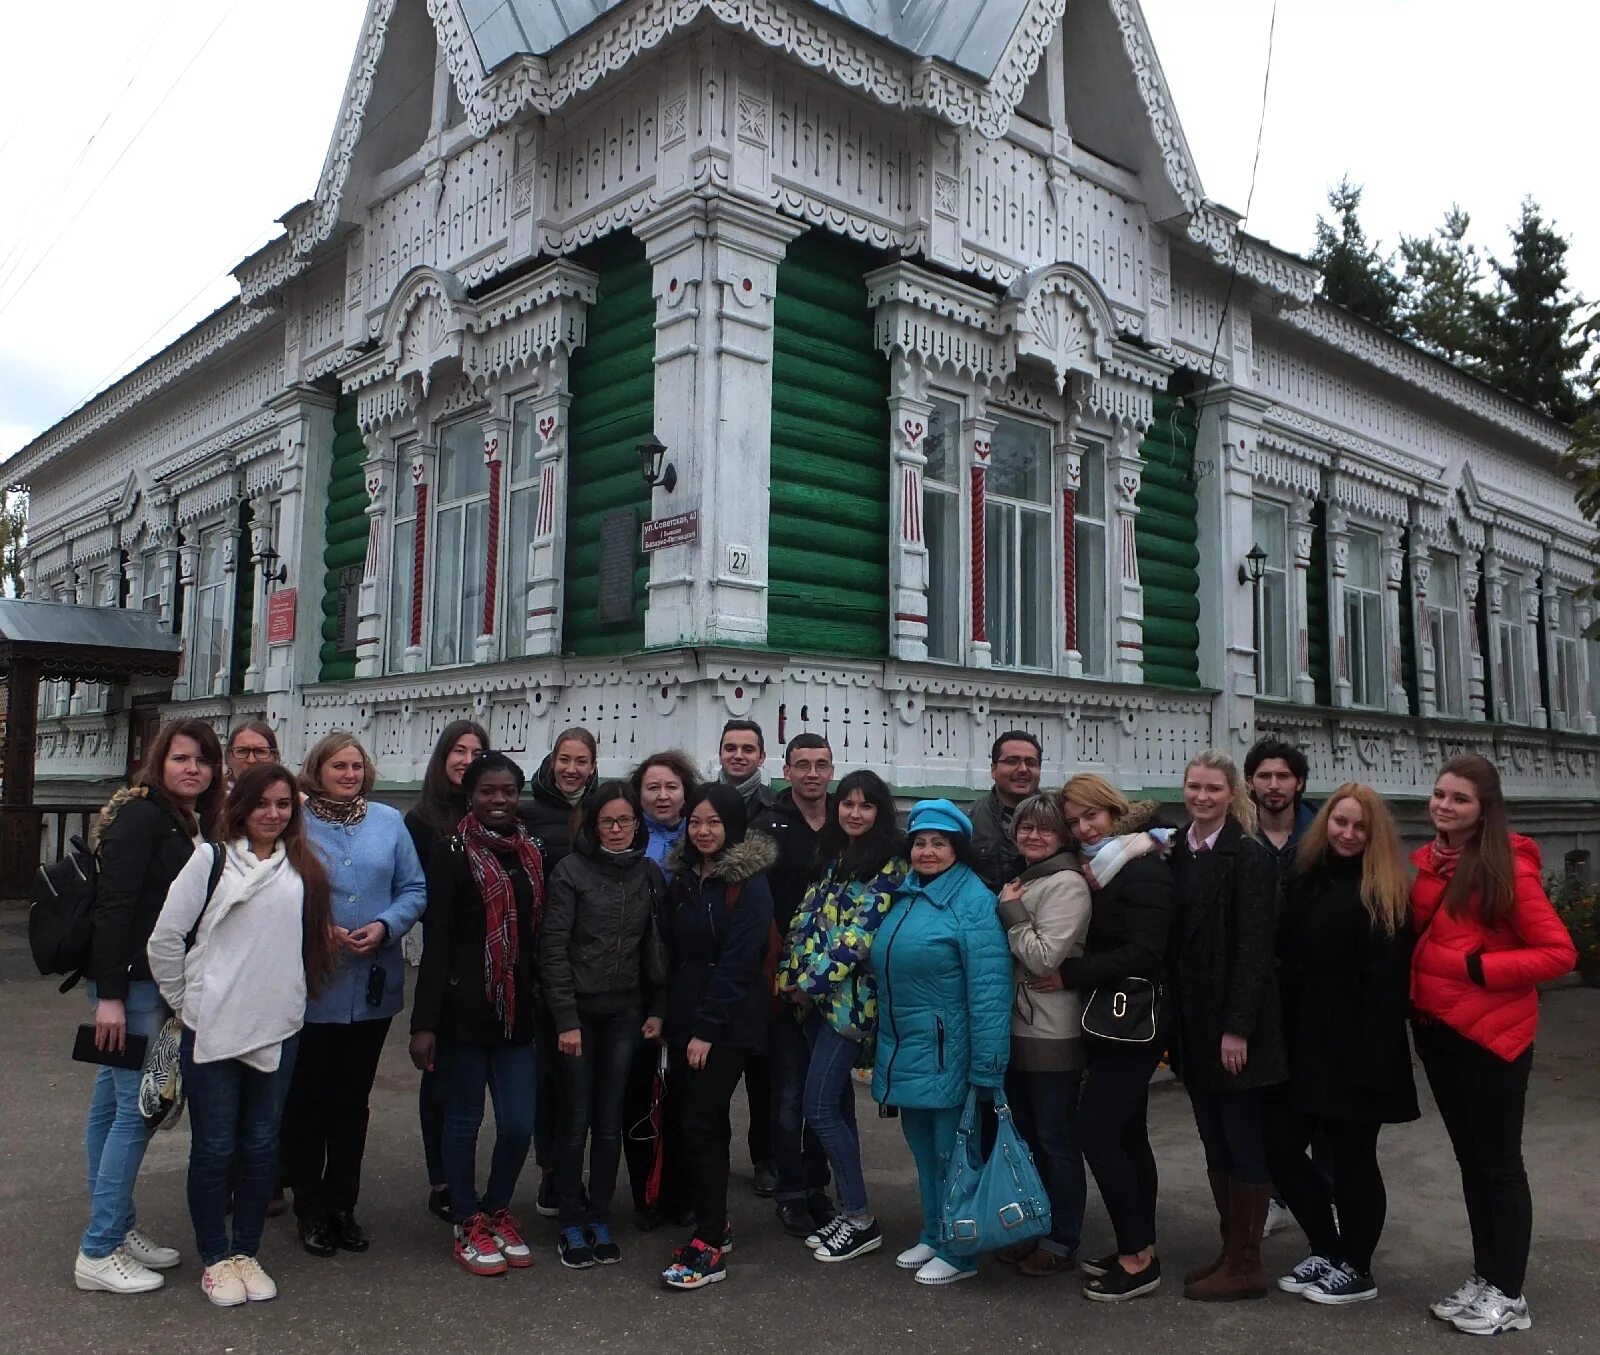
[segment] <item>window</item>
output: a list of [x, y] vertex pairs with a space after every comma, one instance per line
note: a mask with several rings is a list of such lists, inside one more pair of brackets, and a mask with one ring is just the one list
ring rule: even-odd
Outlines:
[[1463, 642], [1464, 628], [1459, 559], [1456, 555], [1437, 554], [1432, 557], [1426, 592], [1426, 627], [1433, 656], [1435, 705], [1439, 715], [1466, 715], [1466, 693], [1463, 675]]
[[144, 551], [141, 557], [141, 609], [148, 614], [159, 616], [165, 599], [162, 552], [156, 548]]
[[508, 530], [504, 548], [506, 605], [504, 629], [507, 656], [520, 656], [525, 653], [528, 616], [528, 600], [533, 569], [533, 547], [537, 529], [539, 493], [539, 470], [536, 457], [538, 446], [532, 402], [524, 401], [516, 406], [514, 413], [509, 493]]
[[1080, 485], [1076, 496], [1074, 537], [1076, 641], [1084, 677], [1106, 677], [1109, 665], [1109, 628], [1110, 606], [1107, 588], [1107, 510], [1104, 449], [1087, 445], [1080, 450]]
[[929, 659], [956, 663], [961, 658], [961, 539], [960, 526], [961, 417], [959, 406], [950, 400], [935, 399], [924, 446], [926, 464], [923, 481], [923, 528], [928, 557], [927, 620], [928, 631], [927, 647]]
[[1355, 528], [1350, 532], [1347, 569], [1343, 584], [1342, 608], [1352, 706], [1383, 707], [1386, 697], [1380, 538], [1375, 532]]
[[1279, 503], [1258, 501], [1253, 504], [1252, 525], [1252, 544], [1265, 552], [1267, 557], [1261, 582], [1255, 590], [1255, 641], [1257, 650], [1256, 685], [1258, 695], [1287, 700], [1290, 693], [1290, 668], [1287, 509]]
[[446, 428], [441, 439], [437, 478], [437, 505], [432, 526], [432, 609], [431, 666], [446, 666], [470, 662], [481, 625], [487, 566], [488, 474], [480, 425], [473, 420]]
[[1527, 723], [1530, 717], [1524, 632], [1523, 579], [1519, 574], [1505, 570], [1502, 574], [1502, 605], [1496, 621], [1495, 650], [1497, 685], [1495, 696], [1499, 719], [1513, 723]]
[[218, 528], [201, 534], [199, 556], [196, 573], [195, 628], [189, 647], [190, 693], [194, 696], [217, 694], [224, 690], [226, 627], [230, 608], [227, 596], [227, 574], [223, 571], [226, 529]]
[[986, 546], [985, 573], [987, 631], [995, 666], [1045, 668], [1052, 666], [1054, 576], [1053, 572], [1050, 437], [1048, 429], [1004, 417], [998, 421], [992, 439], [991, 465], [987, 473], [985, 520]]
[[1550, 632], [1553, 669], [1550, 675], [1550, 698], [1552, 705], [1552, 724], [1559, 728], [1573, 730], [1581, 727], [1583, 694], [1580, 687], [1579, 654], [1580, 639], [1576, 615], [1576, 602], [1572, 592], [1563, 590], [1555, 593], [1547, 623]]

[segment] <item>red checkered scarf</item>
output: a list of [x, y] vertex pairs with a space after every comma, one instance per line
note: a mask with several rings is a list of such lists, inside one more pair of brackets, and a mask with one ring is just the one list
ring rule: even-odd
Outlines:
[[1452, 878], [1464, 852], [1464, 847], [1449, 847], [1441, 839], [1435, 838], [1430, 844], [1430, 866], [1438, 877], [1447, 881]]
[[503, 834], [488, 830], [471, 811], [458, 824], [472, 875], [483, 902], [485, 914], [485, 993], [502, 1022], [507, 1038], [512, 1034], [516, 1016], [515, 969], [517, 950], [515, 894], [507, 868], [500, 858], [515, 854], [532, 884], [532, 905], [529, 919], [531, 936], [538, 936], [544, 904], [543, 861], [538, 847], [519, 819], [512, 832]]

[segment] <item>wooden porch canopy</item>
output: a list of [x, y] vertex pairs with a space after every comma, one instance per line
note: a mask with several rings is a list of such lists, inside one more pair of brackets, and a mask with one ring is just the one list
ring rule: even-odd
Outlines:
[[165, 629], [158, 618], [140, 611], [0, 597], [0, 673], [7, 685], [7, 712], [0, 798], [0, 879], [7, 894], [26, 882], [16, 877], [31, 874], [38, 859], [38, 819], [32, 808], [35, 785], [39, 683], [46, 679], [123, 684], [135, 677], [173, 677], [180, 671], [180, 640]]

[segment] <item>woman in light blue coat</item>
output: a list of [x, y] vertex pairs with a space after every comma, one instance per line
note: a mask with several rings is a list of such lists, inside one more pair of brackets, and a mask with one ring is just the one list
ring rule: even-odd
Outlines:
[[416, 851], [400, 812], [368, 800], [377, 771], [354, 734], [336, 732], [321, 739], [308, 754], [303, 771], [307, 836], [324, 863], [330, 880], [332, 924], [339, 960], [317, 998], [309, 1001], [282, 1129], [283, 1158], [304, 1249], [313, 1256], [330, 1257], [338, 1251], [365, 1252], [370, 1242], [354, 1216], [367, 1131], [369, 1095], [390, 1024], [404, 1003], [404, 968], [400, 942], [425, 910], [425, 881]]
[[992, 894], [970, 866], [972, 821], [948, 799], [920, 801], [910, 813], [908, 853], [911, 871], [879, 929], [869, 958], [878, 983], [880, 1010], [873, 1084], [874, 1100], [899, 1110], [904, 1134], [917, 1165], [923, 1217], [921, 1240], [896, 1258], [901, 1269], [915, 1270], [918, 1283], [944, 1286], [977, 1273], [974, 1259], [950, 1257], [940, 1251], [940, 1195], [969, 1088], [1000, 1088], [1004, 1081], [1010, 1041], [1011, 957]]

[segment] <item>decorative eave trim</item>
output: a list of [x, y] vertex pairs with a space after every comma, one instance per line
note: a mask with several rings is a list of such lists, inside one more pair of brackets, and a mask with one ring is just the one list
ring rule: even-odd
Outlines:
[[1379, 331], [1334, 306], [1319, 302], [1299, 309], [1281, 308], [1277, 316], [1282, 322], [1374, 368], [1488, 422], [1555, 456], [1570, 447], [1572, 436], [1565, 428], [1410, 344]]
[[919, 59], [839, 22], [825, 12], [783, 0], [642, 0], [606, 13], [589, 36], [546, 57], [527, 55], [510, 60], [493, 72], [485, 73], [459, 0], [428, 0], [428, 8], [471, 130], [481, 137], [526, 110], [548, 115], [671, 35], [693, 24], [703, 14], [889, 105], [925, 111], [992, 140], [1003, 135], [1065, 9], [1066, 0], [1030, 0], [997, 65], [994, 79], [986, 82], [931, 59]]
[[[1153, 134], [1160, 149], [1167, 180], [1192, 217], [1198, 219], [1206, 203], [1196, 164], [1175, 111], [1173, 100], [1140, 6], [1135, 0], [1109, 0]], [[1196, 243], [1207, 243], [1206, 231], [1196, 234], [1196, 225], [1193, 220], [1188, 231]]]
[[0, 483], [26, 486], [37, 472], [94, 434], [163, 391], [197, 367], [251, 335], [274, 318], [270, 310], [251, 310], [234, 300], [151, 359], [21, 449], [0, 468]]

